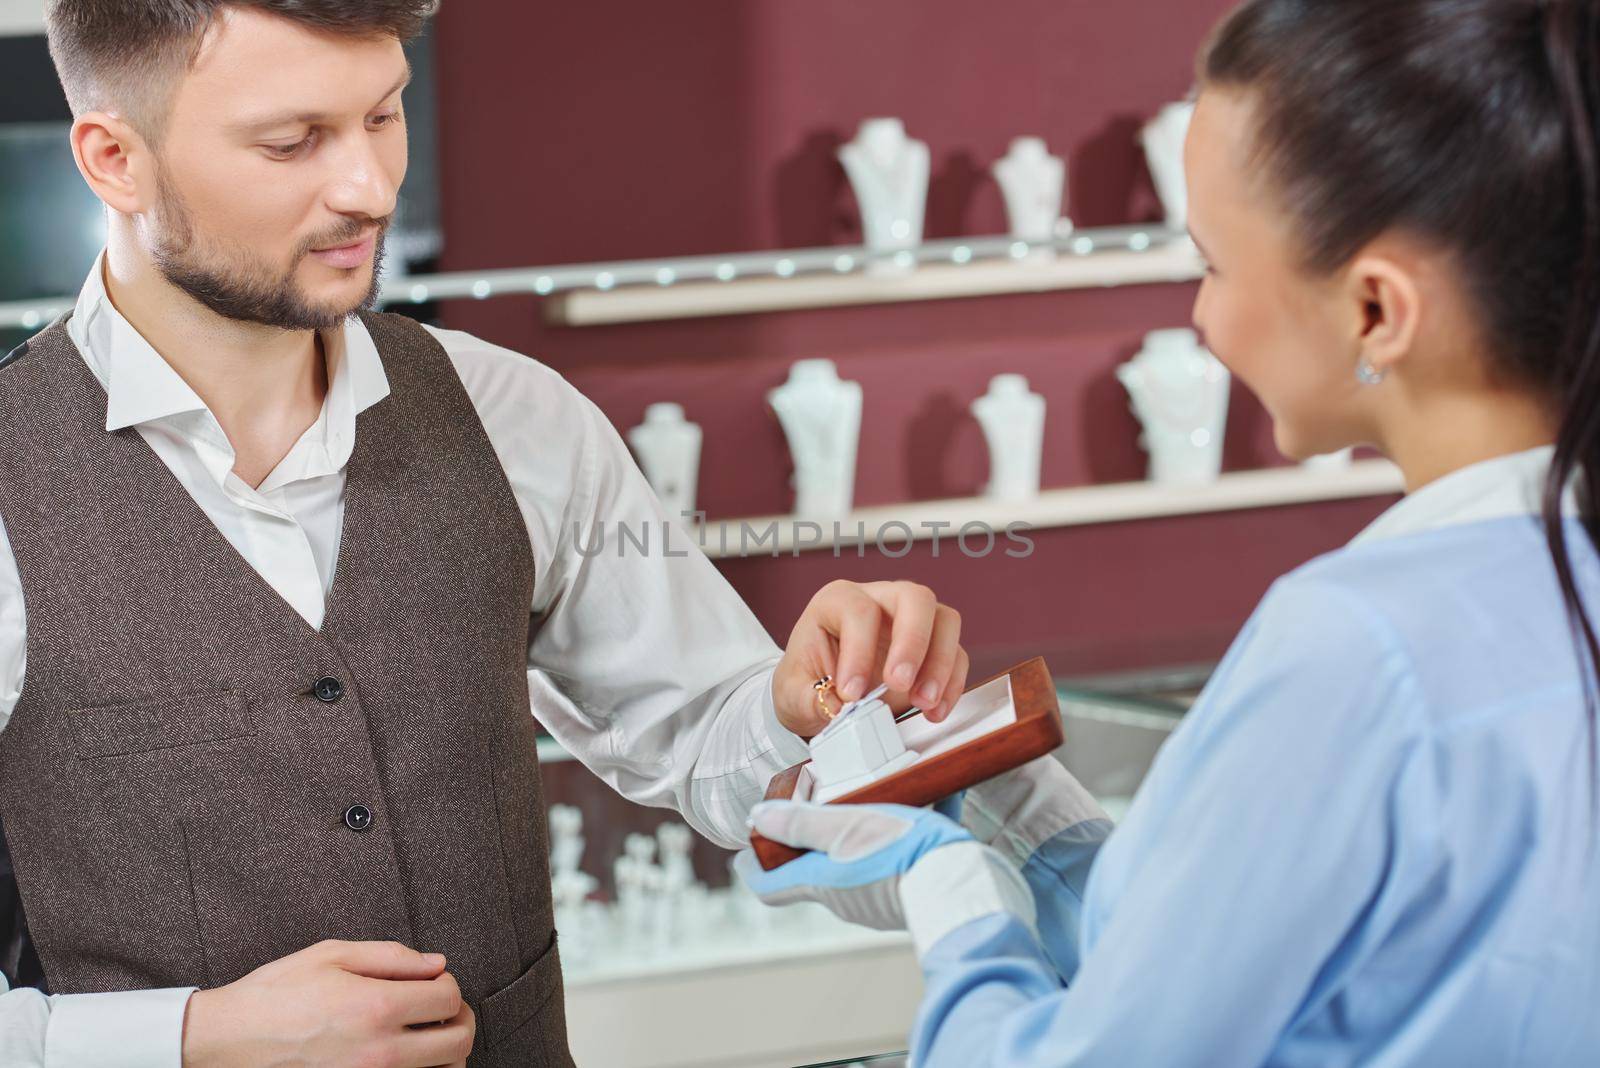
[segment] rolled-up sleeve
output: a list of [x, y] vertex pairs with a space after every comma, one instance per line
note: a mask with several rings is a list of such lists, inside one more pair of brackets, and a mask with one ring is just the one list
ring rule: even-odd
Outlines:
[[643, 804], [676, 808], [699, 832], [727, 847], [743, 844], [747, 815], [774, 774], [806, 757], [805, 745], [777, 723], [770, 686], [780, 652], [745, 604], [690, 538], [681, 520], [669, 519], [608, 420], [585, 400], [585, 473], [558, 542], [557, 567], [542, 590], [548, 598], [529, 648], [530, 682], [539, 719], [577, 758], [626, 797]]
[[668, 517], [609, 420], [562, 376], [535, 360], [464, 333], [431, 328], [451, 357], [507, 476], [530, 537], [537, 574], [530, 614], [528, 676], [533, 713], [559, 743], [604, 781], [638, 804], [676, 808], [697, 831], [724, 846], [737, 847], [746, 840], [745, 818], [773, 775], [806, 757], [806, 745], [779, 725], [772, 705], [771, 677], [781, 652], [749, 609], [693, 541], [682, 517]]

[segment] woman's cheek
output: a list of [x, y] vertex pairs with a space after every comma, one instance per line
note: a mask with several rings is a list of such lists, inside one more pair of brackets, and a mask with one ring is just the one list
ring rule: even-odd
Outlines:
[[1248, 323], [1241, 314], [1245, 310], [1231, 306], [1226, 284], [1217, 279], [1209, 277], [1203, 285], [1201, 303], [1196, 307], [1203, 312], [1203, 317], [1197, 316], [1196, 324], [1208, 349], [1234, 374], [1242, 374], [1240, 364], [1249, 362], [1242, 358], [1242, 351], [1248, 344]]

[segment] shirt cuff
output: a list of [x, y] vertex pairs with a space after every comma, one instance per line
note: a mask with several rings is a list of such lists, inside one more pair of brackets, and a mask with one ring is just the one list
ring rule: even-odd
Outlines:
[[1022, 868], [1041, 847], [1074, 827], [1109, 824], [1109, 818], [1093, 797], [1053, 755], [1045, 755], [1013, 771], [974, 786], [965, 792], [962, 809], [962, 821], [979, 841], [993, 846]]
[[763, 696], [763, 731], [783, 770], [810, 759], [810, 750], [808, 744], [781, 724], [778, 719], [771, 689], [775, 667], [769, 673]]
[[1011, 915], [1032, 931], [1036, 913], [1032, 895], [1021, 874], [994, 849], [970, 840], [937, 847], [922, 856], [900, 880], [898, 890], [908, 930], [912, 937], [919, 960], [946, 935], [975, 920], [994, 915]]
[[197, 986], [120, 992], [53, 995], [45, 1045], [45, 1068], [85, 1068], [114, 1065], [118, 1068], [181, 1068], [183, 1028], [187, 1002]]

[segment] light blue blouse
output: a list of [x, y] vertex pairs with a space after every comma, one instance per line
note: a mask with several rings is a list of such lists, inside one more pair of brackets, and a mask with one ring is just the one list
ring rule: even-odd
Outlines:
[[[1535, 1065], [1600, 1065], [1600, 757], [1578, 656], [1536, 513], [1548, 448], [1468, 467], [1410, 496], [1350, 545], [1276, 582], [1153, 767], [1125, 821], [1102, 844], [1067, 840], [1041, 852], [1028, 874], [1036, 890], [1056, 895], [1040, 914], [1045, 947], [1017, 921], [991, 916], [954, 931], [924, 955], [927, 994], [913, 1033], [914, 1064], [955, 1068], [1077, 1066]], [[1584, 595], [1600, 608], [1600, 564], [1580, 526], [1566, 524]]]

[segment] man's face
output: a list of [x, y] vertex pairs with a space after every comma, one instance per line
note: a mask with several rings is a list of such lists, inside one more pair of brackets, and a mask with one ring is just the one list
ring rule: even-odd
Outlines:
[[[407, 165], [407, 142], [401, 109], [401, 88], [410, 75], [400, 42], [390, 37], [365, 39], [319, 34], [291, 21], [247, 9], [225, 9], [175, 93], [157, 163], [160, 189], [145, 232], [147, 250], [166, 279], [221, 316], [293, 330], [332, 328], [356, 310], [373, 304], [386, 231]], [[324, 252], [354, 243], [354, 250]]]

